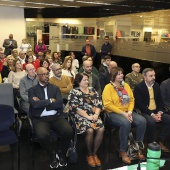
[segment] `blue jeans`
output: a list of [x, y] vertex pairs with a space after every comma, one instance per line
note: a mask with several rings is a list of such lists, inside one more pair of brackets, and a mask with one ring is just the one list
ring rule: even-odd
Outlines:
[[109, 114], [111, 121], [111, 122], [114, 126], [119, 127], [119, 133], [120, 147], [120, 151], [122, 152], [126, 151], [128, 143], [128, 136], [130, 132], [132, 126], [136, 127], [136, 141], [143, 141], [144, 136], [146, 128], [146, 119], [138, 114], [134, 112], [132, 113], [133, 121], [131, 124], [128, 119], [123, 116], [124, 115], [113, 113], [114, 112], [110, 113]]

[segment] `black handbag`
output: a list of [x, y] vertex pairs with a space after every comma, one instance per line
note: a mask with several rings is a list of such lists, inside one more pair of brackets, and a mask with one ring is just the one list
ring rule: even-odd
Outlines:
[[72, 122], [72, 126], [74, 130], [74, 138], [75, 139], [71, 140], [70, 147], [67, 152], [66, 156], [68, 157], [68, 161], [71, 163], [76, 163], [78, 159], [78, 156], [76, 148], [77, 138], [77, 134], [75, 121], [73, 119], [75, 118], [71, 117], [72, 121], [71, 119]]

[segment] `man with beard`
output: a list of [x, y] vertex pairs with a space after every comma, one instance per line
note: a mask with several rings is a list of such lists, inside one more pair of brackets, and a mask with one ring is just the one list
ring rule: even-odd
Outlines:
[[[169, 150], [164, 144], [165, 141], [167, 137], [170, 133], [170, 115], [165, 114], [163, 111], [163, 104], [159, 85], [155, 81], [155, 71], [151, 68], [145, 68], [142, 73], [144, 77], [144, 81], [143, 81], [136, 85], [134, 89], [135, 105], [136, 108], [140, 109], [140, 110], [147, 121], [147, 130], [148, 142], [150, 143], [156, 141], [159, 143], [163, 152], [169, 152]], [[162, 125], [162, 129], [157, 139], [156, 134], [156, 127], [157, 123]]]
[[[50, 157], [50, 167], [52, 168], [56, 168], [59, 166], [67, 166], [66, 155], [73, 133], [72, 129], [66, 118], [68, 116], [67, 115], [63, 113], [63, 101], [61, 95], [61, 93], [58, 87], [49, 83], [49, 73], [47, 69], [42, 67], [39, 67], [37, 71], [38, 84], [28, 90], [28, 95], [30, 106], [30, 116], [32, 120], [35, 133], [38, 141], [42, 147], [46, 150]], [[60, 135], [61, 139], [61, 140], [58, 153], [56, 153], [50, 140], [50, 134], [51, 130], [55, 131], [56, 132]]]

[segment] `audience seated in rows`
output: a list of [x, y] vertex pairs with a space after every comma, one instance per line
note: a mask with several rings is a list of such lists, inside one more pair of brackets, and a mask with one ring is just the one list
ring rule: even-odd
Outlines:
[[89, 87], [91, 87], [95, 88], [95, 90], [99, 93], [97, 94], [101, 95], [101, 89], [99, 79], [96, 75], [92, 73], [92, 61], [85, 60], [83, 63], [83, 67], [84, 73], [86, 73], [89, 77], [89, 81], [88, 79], [89, 83]]
[[72, 88], [73, 90], [73, 86], [69, 77], [64, 75], [62, 75], [62, 72], [61, 65], [56, 63], [52, 65], [52, 69], [53, 73], [54, 76], [50, 78], [49, 83], [50, 83], [59, 87], [59, 89], [60, 89], [63, 100], [67, 100], [68, 96], [69, 93]]
[[8, 81], [8, 76], [9, 72], [13, 69], [13, 62], [15, 59], [12, 55], [8, 55], [6, 59], [6, 61], [3, 66], [1, 73], [2, 78], [3, 82], [7, 83]]
[[103, 62], [100, 67], [99, 70], [99, 76], [101, 72], [102, 73], [108, 72], [108, 67], [111, 60], [111, 57], [108, 55], [103, 58]]
[[8, 76], [8, 83], [12, 83], [13, 89], [14, 100], [14, 104], [15, 108], [19, 111], [19, 106], [17, 101], [17, 97], [21, 96], [20, 95], [19, 90], [20, 79], [26, 75], [26, 74], [25, 70], [22, 70], [22, 65], [20, 60], [18, 59], [17, 59], [13, 61], [13, 67]]
[[4, 54], [4, 51], [2, 49], [0, 52], [0, 73], [2, 71], [4, 63], [6, 62], [6, 58]]
[[25, 52], [24, 51], [20, 51], [19, 54], [18, 58], [21, 62], [22, 66], [25, 62], [26, 56], [25, 57]]
[[[87, 60], [90, 61], [92, 61], [92, 73], [96, 75], [96, 76], [100, 76], [99, 75], [97, 68], [93, 66], [93, 62], [92, 57], [88, 56], [84, 56], [82, 59], [83, 62]], [[79, 70], [79, 73], [81, 73], [85, 70], [82, 69], [84, 69], [82, 65]]]
[[79, 62], [75, 57], [75, 53], [74, 52], [70, 52], [69, 55], [72, 59], [72, 69], [75, 74], [79, 73], [78, 72], [79, 66]]
[[44, 60], [44, 56], [43, 52], [38, 52], [38, 58], [34, 61], [35, 63], [35, 69], [37, 70], [40, 66], [40, 61], [43, 60]]
[[134, 63], [133, 65], [132, 63], [132, 72], [127, 74], [125, 77], [125, 81], [131, 88], [133, 92], [134, 90], [135, 85], [142, 81], [143, 81], [143, 76], [140, 72], [140, 65], [138, 63]]
[[102, 92], [103, 91], [105, 86], [109, 83], [110, 83], [110, 73], [113, 68], [117, 67], [117, 63], [113, 61], [110, 61], [108, 68], [108, 71], [104, 72], [100, 72], [99, 77], [101, 88]]
[[[49, 78], [49, 72], [47, 69], [40, 67], [37, 71], [38, 83], [36, 86], [32, 87], [28, 90], [28, 95], [30, 106], [30, 116], [32, 120], [35, 133], [38, 141], [42, 147], [46, 150], [49, 155], [50, 159], [50, 167], [52, 168], [56, 168], [60, 165], [61, 166], [67, 166], [66, 153], [68, 149], [73, 135], [73, 131], [71, 127], [66, 118], [67, 114], [63, 113], [63, 101], [61, 95], [61, 93], [58, 87], [49, 83], [48, 84]], [[57, 132], [60, 136], [61, 141], [60, 142], [58, 154], [51, 143], [50, 138], [50, 134], [51, 130]]]
[[26, 55], [25, 62], [22, 66], [24, 70], [26, 69], [26, 65], [29, 64], [35, 65], [34, 66], [36, 69], [36, 65], [34, 61], [34, 57], [31, 55]]
[[61, 65], [62, 65], [62, 60], [58, 52], [57, 53], [56, 51], [52, 53], [52, 55], [53, 63], [57, 63]]
[[21, 99], [20, 106], [23, 111], [25, 111], [28, 115], [29, 113], [29, 107], [30, 105], [28, 99], [28, 89], [29, 89], [37, 84], [37, 79], [34, 66], [31, 64], [27, 64], [26, 66], [26, 70], [25, 70], [27, 74], [27, 75], [22, 78], [21, 78], [19, 86], [20, 95]]
[[[104, 126], [99, 116], [101, 111], [103, 110], [102, 102], [100, 97], [95, 88], [91, 87], [89, 87], [89, 78], [87, 74], [85, 73], [79, 73], [76, 75], [75, 82], [75, 88], [70, 93], [68, 98], [70, 109], [70, 111], [74, 113], [75, 115], [75, 121], [77, 125], [77, 129], [79, 133], [84, 133], [85, 131], [85, 140], [87, 148], [87, 157], [86, 157], [88, 164], [90, 167], [101, 166], [101, 162], [98, 157], [97, 154], [98, 149], [102, 141], [103, 137], [104, 130]], [[94, 132], [96, 132], [95, 137], [94, 136]]]
[[66, 56], [63, 63], [62, 68], [62, 75], [68, 76], [70, 79], [72, 83], [74, 83], [75, 75], [74, 71], [72, 69], [72, 58], [70, 56]]
[[[124, 83], [123, 78], [123, 69], [119, 67], [113, 68], [110, 73], [111, 81], [111, 82], [105, 86], [102, 96], [104, 108], [108, 113], [110, 118], [111, 124], [114, 125], [119, 128], [120, 151], [120, 155], [122, 159], [122, 161], [130, 165], [131, 161], [128, 155], [127, 156], [128, 136], [129, 134], [132, 126], [136, 126], [136, 140], [138, 143], [139, 147], [143, 148], [143, 142], [146, 126], [146, 122], [145, 118], [133, 111], [134, 107], [134, 100], [133, 93], [131, 89], [127, 83]], [[144, 159], [144, 154], [143, 156], [141, 149], [138, 154], [138, 158], [140, 159]]]
[[[136, 108], [140, 109], [142, 116], [146, 119], [147, 123], [147, 137], [148, 143], [156, 141], [159, 142], [160, 145], [163, 152], [169, 152], [169, 150], [164, 144], [165, 141], [167, 137], [170, 133], [170, 115], [164, 113], [162, 99], [159, 85], [155, 81], [155, 71], [151, 68], [145, 68], [142, 73], [145, 80], [136, 85], [134, 89], [135, 105]], [[156, 135], [156, 125], [160, 123], [163, 127], [158, 137]]]

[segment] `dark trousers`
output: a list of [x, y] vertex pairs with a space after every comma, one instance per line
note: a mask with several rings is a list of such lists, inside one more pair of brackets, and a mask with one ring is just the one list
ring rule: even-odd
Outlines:
[[48, 116], [38, 119], [33, 118], [33, 124], [36, 136], [38, 141], [43, 148], [51, 155], [54, 153], [54, 150], [51, 143], [50, 138], [50, 134], [51, 130], [53, 130], [59, 134], [60, 137], [61, 135], [61, 140], [59, 148], [59, 152], [62, 154], [66, 154], [70, 144], [70, 142], [73, 136], [73, 132], [72, 128], [66, 119], [62, 118], [56, 118], [56, 116]]
[[156, 131], [156, 125], [159, 124], [162, 126], [161, 132], [160, 133], [158, 137], [158, 140], [163, 141], [165, 141], [167, 137], [170, 133], [170, 115], [168, 115], [164, 113], [163, 115], [162, 113], [162, 121], [158, 122], [155, 121], [150, 115], [146, 114], [142, 114], [145, 118], [147, 121], [147, 138], [149, 143], [150, 143], [157, 140]]

